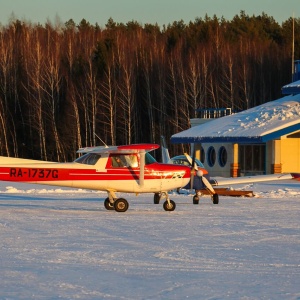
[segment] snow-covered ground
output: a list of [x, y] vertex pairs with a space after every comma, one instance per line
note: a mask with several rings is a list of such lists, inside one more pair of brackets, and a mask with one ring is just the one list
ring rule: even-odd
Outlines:
[[0, 182], [0, 299], [300, 299], [300, 182], [288, 180], [279, 182], [260, 183], [242, 187], [255, 192], [255, 198], [234, 198], [220, 196], [220, 205], [213, 205], [209, 197], [202, 197], [199, 205], [193, 205], [191, 195], [170, 195], [177, 204], [175, 212], [165, 212], [161, 205], [153, 205], [153, 194], [139, 195], [122, 195], [129, 200], [129, 210], [124, 213], [104, 210], [103, 202], [107, 194], [93, 191], [49, 188], [39, 186]]

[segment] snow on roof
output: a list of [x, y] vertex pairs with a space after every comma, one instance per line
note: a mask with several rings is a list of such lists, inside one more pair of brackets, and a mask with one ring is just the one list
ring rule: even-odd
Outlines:
[[171, 143], [216, 142], [265, 142], [296, 131], [300, 129], [300, 94], [295, 95], [290, 95], [235, 114], [219, 118], [197, 126], [173, 135], [171, 138]]
[[286, 85], [282, 87], [282, 94], [299, 94], [300, 92], [300, 80], [296, 81], [295, 81]]

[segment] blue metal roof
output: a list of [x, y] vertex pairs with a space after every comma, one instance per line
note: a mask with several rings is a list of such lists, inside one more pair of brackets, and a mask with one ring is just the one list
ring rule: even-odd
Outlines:
[[290, 95], [238, 113], [228, 116], [221, 117], [173, 135], [171, 138], [171, 143], [264, 143], [270, 140], [273, 140], [300, 130], [300, 94], [295, 95]]
[[299, 123], [273, 132], [272, 133], [260, 136], [240, 136], [236, 137], [230, 136], [222, 136], [218, 137], [206, 136], [181, 137], [171, 136], [171, 143], [188, 143], [186, 144], [193, 143], [244, 143], [264, 143], [268, 141], [280, 138], [280, 137], [300, 130], [300, 120]]
[[287, 95], [295, 94], [299, 94], [300, 92], [300, 80], [299, 80], [297, 81], [296, 81], [282, 87], [282, 94]]
[[282, 87], [282, 94], [287, 95], [289, 95], [294, 94], [292, 95], [299, 94], [300, 92], [300, 60], [296, 60], [294, 63], [293, 80], [293, 82]]

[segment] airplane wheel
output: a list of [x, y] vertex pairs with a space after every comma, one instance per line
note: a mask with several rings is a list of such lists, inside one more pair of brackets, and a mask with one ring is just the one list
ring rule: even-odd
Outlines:
[[218, 204], [219, 202], [219, 195], [217, 194], [213, 194], [212, 197], [213, 204]]
[[176, 207], [176, 203], [172, 200], [170, 200], [170, 204], [167, 202], [169, 201], [165, 201], [163, 205], [164, 210], [167, 211], [174, 211]]
[[111, 202], [110, 204], [109, 198], [106, 198], [104, 202], [104, 205], [107, 210], [114, 210], [115, 209], [113, 204]]
[[194, 195], [193, 198], [193, 204], [199, 204], [199, 197], [196, 195]]
[[122, 198], [117, 199], [114, 203], [114, 209], [118, 212], [123, 212], [127, 211], [128, 207], [129, 207], [129, 205], [126, 199]]
[[154, 204], [159, 204], [160, 200], [160, 194], [159, 193], [155, 193], [154, 196]]

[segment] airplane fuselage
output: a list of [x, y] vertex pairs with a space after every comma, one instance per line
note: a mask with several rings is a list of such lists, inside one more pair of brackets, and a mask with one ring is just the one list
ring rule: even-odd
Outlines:
[[39, 184], [54, 186], [58, 186], [79, 188], [108, 191], [143, 193], [164, 191], [174, 189], [185, 186], [190, 181], [190, 169], [187, 167], [155, 163], [147, 165], [144, 170], [144, 181], [142, 186], [139, 181], [140, 168], [127, 168], [119, 167], [110, 168], [102, 161], [101, 165], [87, 165], [74, 162], [68, 163], [59, 163], [36, 161], [28, 161], [21, 159], [13, 159], [13, 165], [9, 159], [5, 162], [5, 158], [1, 157], [0, 170], [0, 180], [5, 181]]

